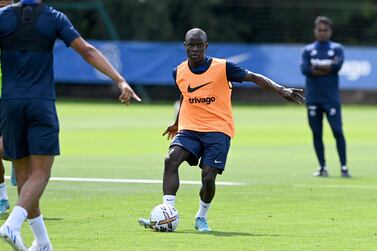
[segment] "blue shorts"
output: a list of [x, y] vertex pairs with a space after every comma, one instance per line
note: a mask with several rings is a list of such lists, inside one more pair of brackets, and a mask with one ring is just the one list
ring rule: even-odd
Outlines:
[[207, 166], [219, 169], [219, 175], [224, 171], [228, 153], [230, 146], [230, 137], [224, 133], [218, 132], [199, 132], [187, 130], [183, 130], [178, 132], [170, 146], [171, 147], [175, 145], [180, 146], [191, 153], [191, 157], [186, 161], [192, 166], [197, 166], [200, 158], [199, 167]]
[[60, 155], [59, 142], [59, 125], [54, 100], [38, 99], [16, 99], [14, 100], [1, 100], [1, 130], [3, 134], [4, 150], [4, 158], [12, 160], [15, 160], [32, 155]]

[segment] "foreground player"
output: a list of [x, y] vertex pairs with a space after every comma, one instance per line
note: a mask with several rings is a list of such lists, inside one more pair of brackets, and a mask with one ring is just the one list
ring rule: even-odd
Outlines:
[[339, 80], [338, 73], [343, 63], [344, 59], [343, 49], [340, 44], [330, 41], [332, 33], [332, 22], [328, 17], [318, 16], [315, 21], [314, 33], [316, 41], [306, 46], [303, 51], [301, 68], [302, 72], [306, 77], [306, 98], [309, 124], [312, 131], [314, 146], [319, 164], [319, 169], [312, 175], [316, 176], [327, 177], [328, 173], [326, 166], [322, 136], [323, 124], [322, 126], [323, 114], [325, 114], [329, 123], [336, 141], [337, 148], [340, 161], [341, 173], [341, 177], [350, 177], [346, 163], [346, 143], [342, 128], [341, 105], [339, 90]]
[[[4, 177], [5, 173], [5, 169], [2, 161], [3, 153], [3, 145], [1, 133], [1, 129], [0, 132], [0, 216], [5, 214], [9, 208], [10, 207], [6, 190], [6, 186]], [[13, 1], [0, 1], [0, 8], [9, 5], [13, 3]], [[2, 79], [1, 68], [0, 71], [0, 88], [2, 85]], [[1, 114], [1, 110], [0, 108], [0, 112]]]
[[0, 229], [0, 236], [16, 250], [22, 251], [26, 250], [20, 234], [21, 225], [28, 218], [35, 240], [29, 251], [40, 250], [49, 251], [53, 250], [39, 207], [39, 201], [48, 182], [55, 155], [60, 155], [58, 135], [59, 127], [55, 104], [55, 92], [53, 80], [53, 49], [55, 41], [59, 38], [81, 55], [85, 60], [114, 81], [121, 90], [120, 101], [129, 104], [131, 98], [141, 101], [125, 80], [109, 63], [101, 53], [81, 37], [64, 14], [42, 4], [40, 0], [22, 0], [21, 2], [1, 9], [0, 16], [0, 41], [3, 76], [2, 99], [1, 107], [2, 111], [1, 117], [4, 142], [4, 157], [13, 160], [16, 172], [19, 200], [10, 215]]
[[[191, 165], [197, 165], [200, 159], [199, 165], [202, 170], [202, 186], [200, 192], [200, 198], [199, 209], [196, 215], [195, 227], [199, 232], [211, 231], [207, 221], [207, 213], [215, 193], [215, 182], [217, 174], [221, 174], [224, 170], [231, 139], [234, 135], [234, 129], [231, 105], [231, 97], [232, 87], [230, 82], [240, 82], [245, 81], [254, 82], [258, 85], [276, 92], [287, 100], [301, 104], [304, 100], [300, 93], [303, 90], [286, 88], [277, 84], [266, 77], [241, 68], [222, 59], [212, 58], [204, 55], [208, 46], [206, 33], [200, 29], [196, 28], [188, 31], [185, 38], [185, 46], [188, 60], [183, 62], [174, 70], [173, 75], [181, 94], [181, 107], [175, 122], [167, 128], [163, 135], [167, 135], [168, 139], [175, 137], [171, 145], [165, 161], [163, 180], [163, 203], [174, 206], [177, 192], [179, 187], [179, 180], [178, 169], [182, 162], [186, 161]], [[139, 219], [139, 223], [146, 227], [150, 227], [150, 221], [146, 219]]]

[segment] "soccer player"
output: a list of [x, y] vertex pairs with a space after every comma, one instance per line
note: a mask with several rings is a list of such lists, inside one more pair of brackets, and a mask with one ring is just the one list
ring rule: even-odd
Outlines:
[[337, 149], [340, 161], [341, 177], [350, 177], [346, 162], [346, 144], [344, 134], [342, 128], [341, 107], [341, 103], [339, 91], [339, 78], [338, 73], [344, 61], [344, 55], [342, 46], [341, 44], [330, 41], [332, 33], [332, 21], [327, 17], [323, 16], [319, 16], [315, 19], [314, 26], [314, 33], [316, 41], [308, 45], [303, 49], [302, 58], [301, 71], [306, 77], [306, 93], [305, 91], [309, 124], [312, 132], [315, 151], [319, 162], [319, 169], [312, 175], [320, 177], [326, 177], [329, 175], [326, 165], [322, 135], [323, 128], [322, 123], [324, 113], [329, 123], [336, 141]]
[[[234, 129], [231, 102], [232, 82], [253, 82], [264, 88], [272, 90], [286, 99], [301, 104], [304, 100], [300, 93], [303, 90], [286, 88], [263, 76], [244, 69], [222, 59], [209, 57], [205, 54], [208, 46], [206, 33], [197, 27], [187, 32], [184, 44], [188, 59], [180, 64], [173, 72], [174, 79], [181, 93], [181, 107], [175, 122], [167, 128], [163, 135], [167, 135], [168, 139], [174, 138], [170, 146], [168, 154], [165, 160], [165, 165], [163, 177], [163, 203], [174, 206], [179, 185], [178, 169], [182, 162], [186, 161], [191, 165], [198, 165], [201, 169], [201, 177], [202, 185], [200, 192], [199, 208], [195, 220], [195, 228], [201, 232], [211, 231], [207, 221], [207, 213], [215, 194], [215, 181], [218, 174], [222, 174], [224, 170], [231, 139], [234, 135]], [[138, 219], [141, 226], [151, 227], [149, 219]]]
[[131, 98], [141, 101], [122, 76], [114, 69], [100, 52], [81, 37], [64, 14], [43, 4], [41, 0], [21, 0], [21, 2], [2, 8], [0, 12], [0, 42], [3, 79], [1, 108], [2, 112], [1, 116], [4, 144], [4, 156], [13, 161], [15, 167], [19, 197], [17, 204], [5, 222], [0, 228], [0, 237], [12, 246], [16, 250], [22, 251], [26, 250], [19, 232], [24, 221], [28, 220], [35, 238], [30, 251], [39, 250], [49, 251], [53, 250], [39, 207], [39, 201], [48, 182], [55, 156], [60, 154], [58, 137], [59, 127], [55, 104], [55, 92], [53, 78], [53, 48], [56, 40], [61, 39], [66, 45], [71, 47], [90, 64], [113, 80], [119, 88], [121, 93], [119, 98], [121, 102], [129, 105]]
[[[4, 180], [5, 171], [4, 166], [2, 161], [3, 149], [3, 144], [1, 134], [1, 128], [0, 130], [0, 215], [4, 215], [10, 207], [6, 190], [5, 178]], [[8, 5], [13, 3], [13, 1], [0, 1], [0, 8], [1, 8]], [[0, 88], [2, 84], [2, 79], [1, 68], [0, 70]]]

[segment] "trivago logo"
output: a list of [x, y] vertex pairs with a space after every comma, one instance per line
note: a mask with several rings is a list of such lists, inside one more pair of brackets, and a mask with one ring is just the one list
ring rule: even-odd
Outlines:
[[372, 66], [370, 62], [366, 60], [346, 60], [343, 65], [339, 73], [339, 75], [346, 77], [347, 80], [352, 81], [356, 81], [360, 79], [361, 77], [365, 77], [371, 74], [372, 70]]
[[189, 100], [190, 104], [203, 104], [210, 105], [211, 103], [216, 101], [216, 98], [214, 97], [190, 97]]

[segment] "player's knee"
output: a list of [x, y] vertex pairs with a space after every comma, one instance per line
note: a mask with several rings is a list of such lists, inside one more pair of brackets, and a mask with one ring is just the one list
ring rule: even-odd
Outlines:
[[178, 168], [177, 161], [176, 161], [173, 159], [168, 155], [165, 159], [165, 172], [176, 172]]
[[205, 169], [205, 167], [202, 171], [202, 182], [203, 186], [211, 186], [215, 185], [215, 182], [217, 174], [217, 170], [214, 168], [209, 168]]

